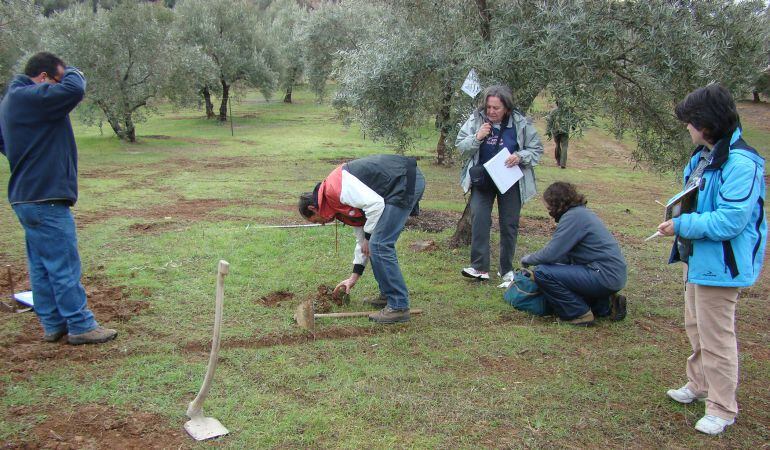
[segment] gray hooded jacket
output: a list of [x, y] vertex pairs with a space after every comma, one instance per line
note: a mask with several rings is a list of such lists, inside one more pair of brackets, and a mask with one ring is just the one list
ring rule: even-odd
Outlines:
[[[536, 195], [536, 181], [533, 168], [538, 164], [543, 152], [543, 145], [532, 123], [517, 111], [512, 111], [507, 127], [515, 125], [517, 132], [517, 139], [520, 148], [516, 153], [521, 158], [520, 167], [523, 173], [523, 179], [517, 184], [520, 190], [522, 205]], [[476, 139], [476, 133], [486, 120], [486, 116], [482, 111], [475, 110], [459, 131], [455, 144], [464, 162], [460, 175], [460, 183], [465, 193], [471, 189], [469, 171], [471, 167], [478, 163], [479, 149], [482, 142]]]

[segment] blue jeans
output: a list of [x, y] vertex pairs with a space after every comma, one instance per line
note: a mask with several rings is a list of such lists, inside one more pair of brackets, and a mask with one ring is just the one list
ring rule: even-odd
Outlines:
[[395, 244], [399, 237], [410, 214], [421, 198], [425, 188], [425, 180], [418, 168], [416, 176], [414, 202], [407, 208], [400, 208], [390, 204], [386, 204], [369, 242], [370, 258], [371, 267], [379, 287], [380, 293], [387, 297], [388, 306], [395, 310], [404, 310], [409, 309], [409, 301], [408, 290], [399, 266], [395, 248]]
[[546, 301], [562, 320], [571, 320], [581, 316], [592, 310], [597, 317], [607, 316], [610, 312], [610, 302], [609, 297], [616, 292], [605, 287], [600, 283], [597, 271], [583, 265], [545, 264], [538, 265], [534, 271], [535, 281], [545, 297]]
[[34, 309], [46, 333], [53, 333], [67, 330], [72, 335], [89, 332], [97, 327], [93, 314], [87, 307], [85, 291], [81, 283], [81, 264], [77, 248], [77, 241], [75, 223], [68, 205], [55, 202], [19, 203], [12, 206], [25, 232], [26, 245], [30, 278], [33, 293]]

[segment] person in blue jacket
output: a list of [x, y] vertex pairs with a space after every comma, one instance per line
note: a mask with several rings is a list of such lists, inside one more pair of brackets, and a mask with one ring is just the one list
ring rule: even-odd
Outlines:
[[86, 81], [82, 73], [74, 67], [66, 67], [63, 61], [51, 53], [41, 52], [32, 56], [27, 63], [23, 74], [15, 76], [0, 104], [0, 152], [6, 156], [10, 164], [10, 177], [8, 187], [8, 199], [25, 232], [27, 255], [35, 311], [44, 329], [43, 341], [56, 342], [67, 334], [69, 344], [101, 343], [115, 338], [117, 331], [99, 326], [87, 305], [86, 294], [81, 282], [81, 264], [77, 246], [76, 228], [70, 209], [77, 200], [77, 150], [69, 114], [85, 96]]
[[697, 201], [694, 211], [684, 213], [659, 225], [658, 231], [667, 236], [676, 236], [670, 262], [685, 262], [685, 327], [693, 352], [687, 361], [686, 370], [688, 381], [684, 387], [668, 390], [667, 395], [679, 403], [690, 403], [695, 400], [706, 400], [705, 414], [695, 425], [696, 430], [712, 435], [720, 434], [728, 426], [733, 424], [738, 411], [736, 392], [738, 380], [738, 353], [734, 322], [739, 289], [753, 285], [761, 271], [766, 242], [764, 159], [744, 141], [735, 102], [729, 91], [717, 83], [692, 91], [675, 109], [676, 117], [687, 125], [692, 141], [697, 147], [684, 170], [685, 189], [698, 185]]

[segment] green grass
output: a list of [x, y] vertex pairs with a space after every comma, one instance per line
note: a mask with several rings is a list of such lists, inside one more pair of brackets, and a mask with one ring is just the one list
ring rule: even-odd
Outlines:
[[[294, 210], [297, 195], [321, 180], [336, 164], [330, 160], [392, 151], [382, 143], [364, 139], [357, 126], [342, 127], [328, 106], [316, 103], [306, 90], [297, 90], [294, 104], [268, 103], [251, 92], [234, 105], [234, 129], [203, 119], [201, 112], [160, 106], [161, 114], [138, 126], [138, 144], [120, 143], [107, 131], [75, 125], [80, 154], [81, 197], [75, 210], [86, 282], [126, 287], [127, 302], [146, 301], [150, 306], [126, 323], [108, 323], [121, 331], [117, 342], [82, 352], [97, 352], [98, 358], [4, 360], [0, 383], [0, 442], [38, 446], [50, 439], [47, 424], [55, 415], [90, 405], [108, 405], [128, 414], [139, 411], [158, 415], [162, 432], [179, 432], [205, 371], [212, 322], [216, 262], [223, 258], [232, 265], [225, 287], [225, 316], [221, 362], [205, 409], [229, 428], [232, 434], [215, 443], [229, 448], [310, 447], [370, 448], [583, 447], [692, 447], [751, 448], [768, 441], [770, 417], [767, 311], [762, 298], [749, 296], [739, 305], [738, 326], [742, 355], [739, 422], [720, 438], [700, 436], [691, 427], [702, 413], [702, 405], [682, 406], [667, 401], [664, 390], [683, 384], [688, 345], [682, 326], [681, 268], [665, 265], [669, 241], [642, 242], [660, 221], [660, 206], [679, 186], [673, 175], [658, 176], [637, 168], [627, 159], [631, 149], [595, 128], [571, 143], [569, 170], [559, 170], [552, 161], [552, 142], [545, 141], [546, 154], [536, 172], [540, 191], [556, 179], [574, 182], [588, 195], [590, 205], [617, 235], [629, 263], [630, 316], [622, 323], [602, 323], [594, 329], [573, 329], [509, 309], [495, 283], [472, 284], [458, 276], [468, 259], [468, 248], [450, 249], [445, 242], [453, 230], [436, 233], [406, 230], [397, 246], [413, 305], [426, 311], [406, 326], [378, 327], [361, 320], [320, 321], [319, 339], [306, 341], [290, 320], [297, 302], [313, 295], [319, 284], [334, 285], [349, 274], [354, 241], [349, 227], [339, 227], [339, 250], [335, 250], [335, 228], [265, 229], [259, 225], [301, 222]], [[427, 127], [408, 154], [420, 156], [428, 187], [421, 208], [458, 213], [465, 207], [455, 167], [437, 167], [430, 162], [436, 135]], [[4, 230], [0, 259], [21, 269], [25, 262], [22, 231], [7, 203], [0, 204], [0, 227]], [[5, 315], [0, 340], [9, 343], [36, 328], [34, 315]], [[747, 139], [767, 153], [770, 133], [743, 116]], [[538, 249], [548, 237], [522, 227], [517, 255]], [[341, 309], [358, 310], [357, 301], [378, 291], [370, 272], [353, 291], [353, 304]], [[276, 307], [264, 307], [258, 299], [279, 289], [293, 292], [295, 298]], [[423, 239], [436, 240], [438, 251], [416, 254], [407, 245]], [[537, 199], [524, 206], [525, 219], [549, 218]], [[8, 182], [8, 165], [0, 163], [0, 185]], [[36, 362], [21, 376], [9, 369]], [[154, 443], [136, 436], [138, 447]], [[174, 445], [194, 445], [184, 438]], [[323, 339], [336, 333], [349, 337]]]

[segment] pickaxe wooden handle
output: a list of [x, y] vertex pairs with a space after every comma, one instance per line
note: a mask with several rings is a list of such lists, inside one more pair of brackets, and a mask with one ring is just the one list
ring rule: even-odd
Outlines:
[[[368, 316], [379, 311], [362, 311], [360, 312], [344, 312], [334, 313], [314, 314], [314, 318], [344, 318], [363, 317]], [[411, 309], [409, 314], [420, 314], [424, 311], [421, 309]]]

